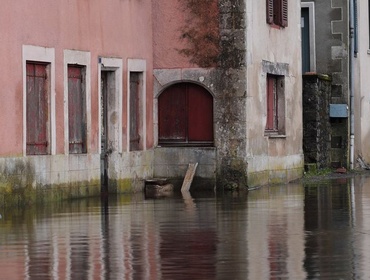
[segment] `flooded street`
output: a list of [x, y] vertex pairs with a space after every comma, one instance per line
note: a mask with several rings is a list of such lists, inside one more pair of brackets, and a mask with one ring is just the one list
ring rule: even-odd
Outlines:
[[360, 176], [350, 179], [341, 179], [304, 186], [300, 183], [278, 186], [266, 187], [242, 194], [234, 193], [217, 194], [213, 193], [199, 193], [161, 198], [146, 198], [142, 195], [109, 197], [109, 200], [89, 199], [1, 212], [0, 227], [0, 279], [216, 279], [370, 279], [370, 187], [370, 177]]

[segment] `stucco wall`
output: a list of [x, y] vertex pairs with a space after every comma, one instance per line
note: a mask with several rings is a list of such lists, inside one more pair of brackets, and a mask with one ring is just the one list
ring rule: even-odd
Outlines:
[[[302, 87], [301, 64], [301, 52], [300, 5], [299, 1], [290, 1], [288, 12], [288, 28], [275, 28], [265, 23], [265, 2], [247, 1], [246, 5], [247, 17], [247, 83], [246, 114], [247, 130], [246, 134], [247, 140], [248, 182], [255, 184], [265, 184], [270, 182], [287, 181], [301, 176], [303, 164], [302, 139]], [[277, 138], [265, 135], [265, 129], [267, 113], [266, 86], [266, 76], [268, 72], [278, 75], [284, 75], [285, 89], [285, 134]], [[271, 65], [272, 70], [266, 69], [265, 64]]]
[[370, 118], [370, 80], [368, 76], [370, 72], [369, 29], [368, 1], [357, 1], [358, 9], [358, 51], [357, 56], [354, 60], [354, 78], [355, 82], [354, 86], [355, 88], [354, 92], [355, 98], [354, 110], [355, 114], [355, 145], [354, 149], [355, 153], [355, 161], [360, 154], [366, 162], [370, 163], [370, 147], [369, 143], [370, 131], [370, 122], [368, 121]]
[[[19, 160], [26, 164], [30, 159], [24, 157], [24, 149], [23, 86], [24, 82], [22, 75], [24, 59], [22, 52], [23, 46], [34, 46], [50, 50], [54, 53], [55, 87], [51, 93], [55, 100], [55, 121], [54, 125], [55, 133], [51, 141], [55, 142], [55, 154], [65, 158], [60, 162], [77, 160], [87, 173], [80, 177], [76, 177], [76, 181], [85, 181], [87, 174], [94, 174], [91, 179], [99, 178], [94, 167], [99, 166], [99, 120], [99, 96], [98, 77], [99, 57], [122, 59], [122, 70], [121, 68], [123, 94], [122, 103], [123, 111], [122, 118], [118, 120], [122, 130], [122, 144], [123, 148], [122, 162], [126, 162], [127, 144], [127, 71], [129, 58], [145, 60], [146, 66], [146, 103], [146, 148], [150, 150], [153, 146], [153, 102], [153, 79], [152, 71], [153, 67], [152, 28], [151, 23], [152, 7], [150, 1], [122, 1], [118, 0], [106, 1], [73, 0], [69, 1], [23, 0], [4, 3], [0, 13], [0, 32], [1, 36], [0, 53], [2, 64], [0, 79], [2, 86], [0, 91], [3, 101], [0, 105], [0, 156]], [[75, 51], [83, 51], [89, 57], [90, 75], [87, 80], [89, 81], [91, 107], [87, 109], [92, 124], [89, 128], [88, 151], [89, 162], [78, 159], [86, 156], [66, 155], [65, 132], [64, 90], [65, 52], [70, 50]], [[55, 170], [50, 163], [58, 156], [41, 157], [46, 159], [42, 164], [46, 178], [50, 178], [50, 172], [59, 172], [62, 178], [63, 173], [71, 170], [63, 163]], [[48, 184], [56, 181], [51, 179], [35, 179], [34, 183]], [[151, 172], [144, 171], [136, 176], [141, 177]], [[126, 172], [123, 176], [131, 177]], [[69, 182], [72, 180], [62, 180], [62, 182]]]
[[[156, 99], [166, 87], [177, 82], [194, 82], [203, 86], [214, 96], [214, 139], [217, 157], [216, 165], [217, 187], [233, 188], [238, 187], [252, 187], [263, 184], [287, 181], [301, 177], [303, 170], [302, 133], [302, 94], [300, 28], [300, 3], [289, 2], [289, 26], [281, 31], [266, 24], [266, 1], [234, 1], [218, 0], [218, 11], [213, 11], [218, 19], [219, 33], [219, 53], [217, 63], [214, 67], [203, 67], [201, 60], [195, 66], [190, 63], [194, 57], [189, 56], [189, 60], [180, 59], [178, 49], [179, 40], [174, 39], [181, 37], [181, 24], [175, 24], [171, 27], [174, 17], [174, 12], [163, 12], [161, 25], [154, 25], [154, 38], [163, 30], [158, 27], [166, 26], [170, 40], [166, 40], [165, 46], [155, 43], [154, 51], [155, 79], [154, 95]], [[286, 133], [283, 137], [273, 139], [265, 136], [266, 112], [266, 72], [263, 68], [263, 60], [277, 69], [282, 65], [282, 74], [285, 75]], [[159, 60], [166, 53], [170, 59], [163, 63]], [[160, 1], [157, 10], [165, 9], [165, 3]], [[177, 19], [185, 21], [188, 15], [184, 14]], [[208, 25], [199, 25], [199, 29], [207, 30]], [[210, 12], [208, 10], [199, 11], [199, 15]], [[157, 135], [157, 122], [155, 118], [155, 135]], [[156, 100], [154, 106], [156, 119]]]

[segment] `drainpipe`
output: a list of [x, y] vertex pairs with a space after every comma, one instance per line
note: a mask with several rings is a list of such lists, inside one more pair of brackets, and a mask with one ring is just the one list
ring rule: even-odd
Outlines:
[[354, 56], [355, 38], [355, 17], [354, 10], [355, 0], [350, 0], [349, 3], [349, 12], [350, 20], [349, 18], [350, 46], [350, 67], [349, 71], [350, 95], [350, 169], [353, 170], [354, 168], [354, 138], [355, 140], [354, 131], [354, 72], [353, 74], [354, 66], [354, 60], [355, 54]]

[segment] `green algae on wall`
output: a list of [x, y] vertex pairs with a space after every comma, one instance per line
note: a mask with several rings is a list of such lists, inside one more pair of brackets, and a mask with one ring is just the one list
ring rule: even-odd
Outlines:
[[40, 203], [60, 201], [78, 198], [100, 196], [101, 191], [100, 180], [93, 180], [88, 182], [82, 182], [70, 184], [47, 186], [40, 186], [32, 187], [32, 185], [21, 186], [16, 184], [13, 184], [9, 182], [0, 184], [0, 207], [26, 206]]

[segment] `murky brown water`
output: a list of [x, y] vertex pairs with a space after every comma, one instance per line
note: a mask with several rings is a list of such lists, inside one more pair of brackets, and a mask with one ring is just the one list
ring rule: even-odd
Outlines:
[[294, 184], [264, 188], [244, 194], [196, 194], [157, 199], [146, 199], [141, 195], [110, 198], [108, 202], [97, 199], [87, 199], [22, 210], [2, 211], [0, 222], [0, 279], [215, 279], [370, 279], [370, 179], [362, 176], [354, 179], [335, 180], [330, 184], [318, 184], [310, 187]]

